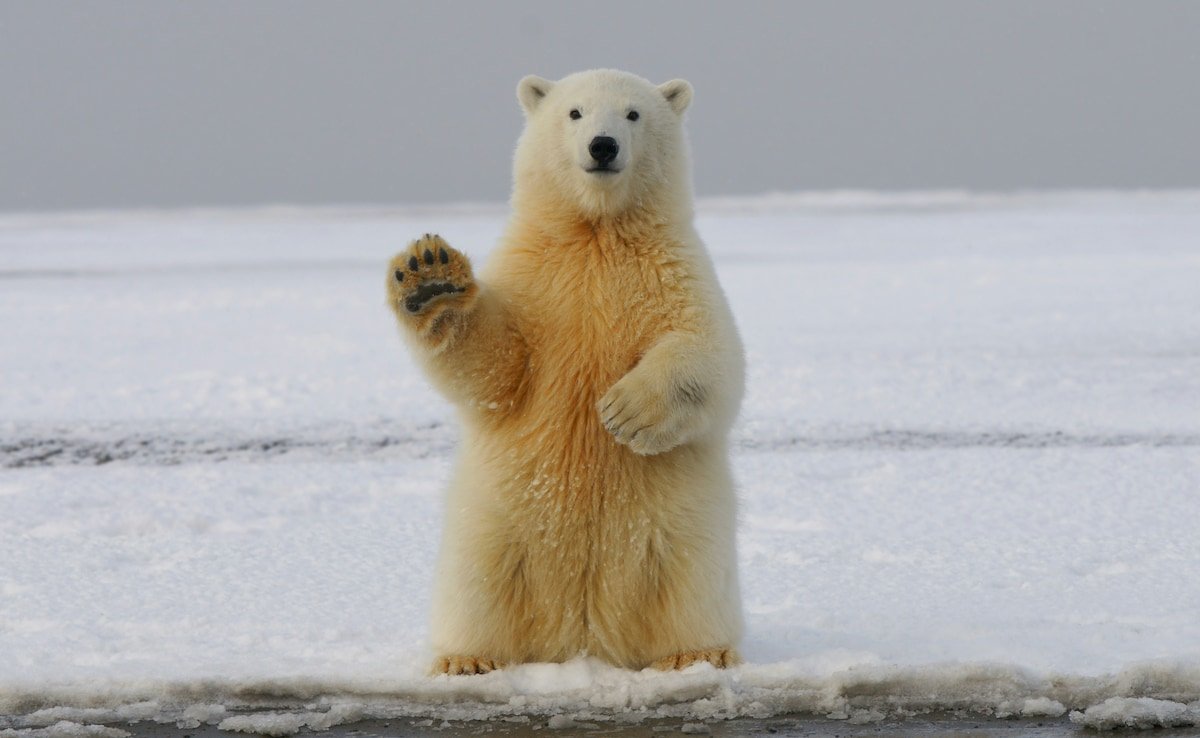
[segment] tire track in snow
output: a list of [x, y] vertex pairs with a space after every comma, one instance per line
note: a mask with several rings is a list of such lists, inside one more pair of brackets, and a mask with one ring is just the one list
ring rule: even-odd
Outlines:
[[[247, 433], [232, 429], [197, 428], [191, 431], [175, 427], [142, 429], [120, 425], [77, 428], [47, 427], [7, 428], [0, 438], [0, 468], [20, 468], [62, 466], [94, 466], [116, 463], [143, 465], [168, 465], [234, 462], [391, 460], [401, 458], [424, 458], [450, 455], [458, 441], [455, 428], [439, 423], [429, 423], [419, 426], [336, 426], [312, 429], [285, 429], [273, 432]], [[733, 448], [742, 453], [816, 452], [850, 450], [917, 451], [941, 449], [1014, 449], [1152, 447], [1200, 447], [1200, 433], [1076, 433], [1065, 431], [936, 431], [909, 429], [885, 429], [860, 432], [840, 432], [832, 430], [762, 439], [735, 433]]]
[[820, 435], [801, 435], [761, 440], [741, 437], [735, 439], [735, 446], [746, 451], [910, 450], [997, 448], [1022, 449], [1063, 448], [1108, 448], [1138, 446], [1151, 447], [1200, 447], [1200, 434], [1171, 432], [1153, 433], [1118, 432], [1108, 433], [1078, 433], [1066, 431], [936, 431], [909, 429], [882, 429], [868, 432]]
[[429, 423], [418, 426], [398, 427], [334, 427], [249, 433], [231, 429], [200, 428], [193, 431], [175, 428], [139, 429], [126, 426], [86, 427], [77, 429], [45, 428], [4, 429], [0, 436], [0, 468], [19, 468], [62, 466], [95, 466], [117, 463], [158, 466], [231, 462], [326, 461], [391, 460], [449, 455], [455, 445], [453, 430], [439, 423]]

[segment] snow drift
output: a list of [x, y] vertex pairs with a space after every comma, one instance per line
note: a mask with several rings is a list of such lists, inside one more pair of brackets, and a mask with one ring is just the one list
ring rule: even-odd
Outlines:
[[1200, 192], [987, 195], [835, 193], [707, 202], [699, 220], [744, 333], [749, 361], [748, 397], [735, 436], [747, 665], [723, 673], [703, 666], [676, 674], [619, 671], [584, 658], [560, 665], [526, 665], [479, 677], [428, 677], [425, 620], [441, 516], [439, 492], [458, 441], [451, 413], [410, 365], [382, 303], [383, 263], [411, 234], [435, 230], [474, 256], [483, 256], [503, 224], [498, 209], [342, 209], [0, 216], [0, 727], [0, 736], [120, 738], [120, 724], [145, 720], [280, 735], [368, 718], [551, 720], [564, 725], [670, 717], [697, 721], [803, 712], [862, 722], [931, 711], [1070, 719], [1095, 729], [1196, 724], [1200, 692], [1200, 383]]

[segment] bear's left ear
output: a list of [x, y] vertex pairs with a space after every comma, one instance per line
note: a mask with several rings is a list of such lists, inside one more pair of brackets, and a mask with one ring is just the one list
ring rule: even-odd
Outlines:
[[517, 97], [526, 114], [531, 114], [551, 90], [555, 83], [535, 75], [528, 75], [520, 80], [517, 90]]
[[692, 86], [684, 79], [675, 79], [658, 86], [660, 92], [674, 111], [678, 114], [682, 114], [687, 108], [692, 100], [693, 92]]

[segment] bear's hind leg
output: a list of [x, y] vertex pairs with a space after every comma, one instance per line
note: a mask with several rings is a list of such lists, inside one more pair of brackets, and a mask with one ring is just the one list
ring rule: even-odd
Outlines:
[[436, 660], [432, 668], [433, 674], [464, 675], [485, 674], [504, 667], [504, 662], [495, 659], [460, 656], [446, 656]]
[[516, 527], [507, 507], [497, 501], [501, 494], [481, 481], [491, 473], [464, 458], [451, 484], [431, 618], [431, 643], [438, 658], [433, 665], [434, 674], [482, 674], [540, 656], [530, 648], [546, 640], [536, 629], [538, 623], [529, 584], [526, 548], [514, 532]]

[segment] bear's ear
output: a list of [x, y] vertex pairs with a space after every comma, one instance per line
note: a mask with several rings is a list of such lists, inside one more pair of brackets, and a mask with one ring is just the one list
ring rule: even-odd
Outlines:
[[551, 90], [555, 83], [535, 75], [530, 75], [521, 79], [517, 88], [517, 97], [522, 107], [527, 114], [532, 113]]
[[682, 114], [687, 108], [692, 100], [693, 92], [692, 86], [684, 79], [675, 79], [658, 86], [660, 92], [674, 111], [678, 114]]

